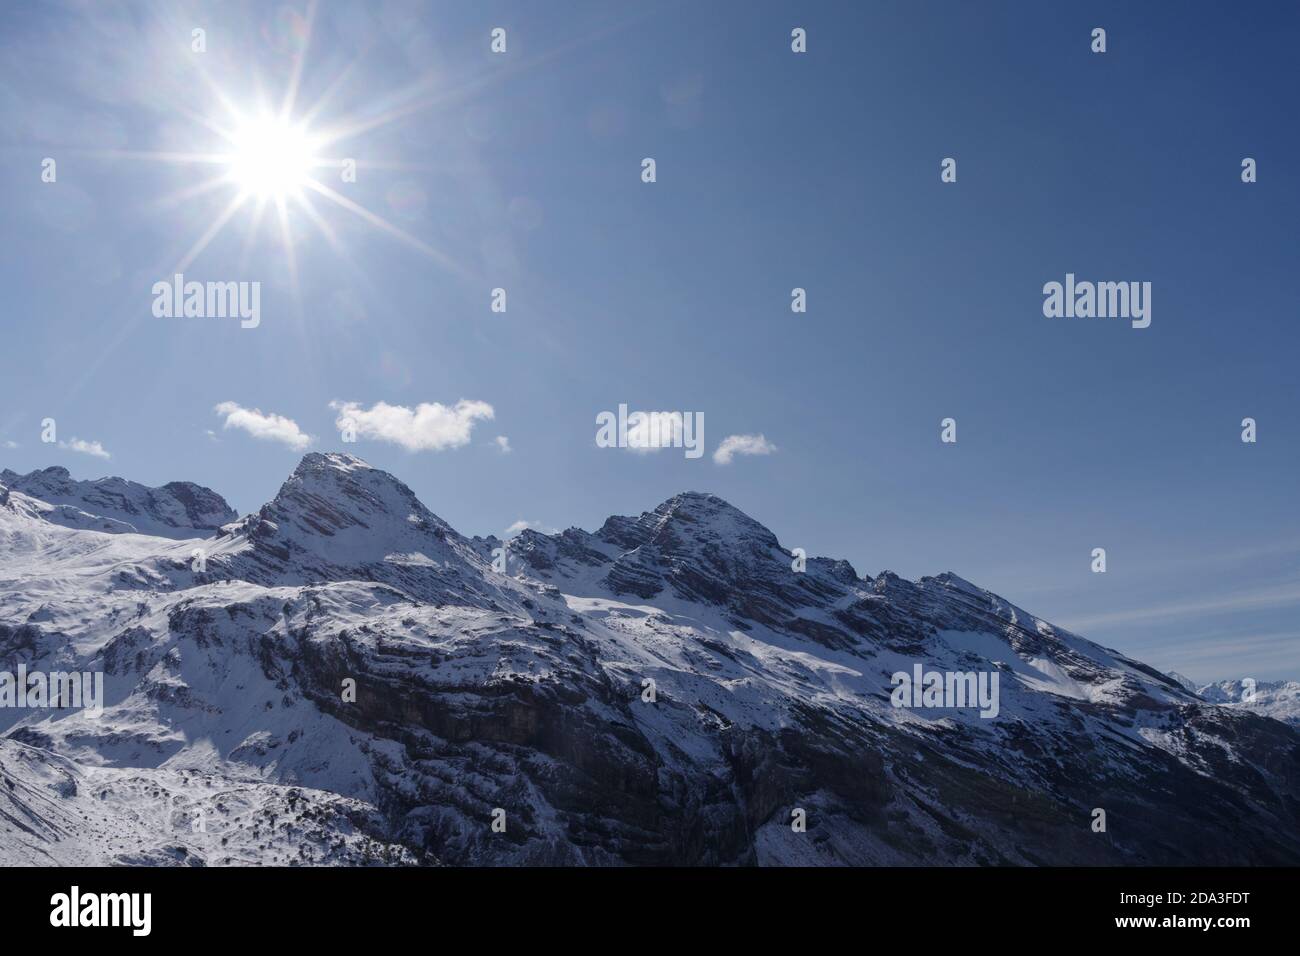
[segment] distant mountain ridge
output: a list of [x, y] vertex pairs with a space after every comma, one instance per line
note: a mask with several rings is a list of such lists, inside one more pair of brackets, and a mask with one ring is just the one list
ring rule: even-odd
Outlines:
[[222, 497], [208, 488], [189, 482], [171, 482], [156, 489], [117, 477], [83, 481], [73, 479], [66, 468], [53, 466], [21, 475], [7, 469], [0, 471], [0, 485], [43, 502], [53, 508], [44, 515], [46, 520], [68, 527], [117, 533], [138, 533], [174, 538], [205, 537], [238, 516]]
[[1189, 691], [1211, 703], [1247, 710], [1300, 728], [1300, 681], [1258, 681], [1246, 678], [1220, 681], [1199, 685], [1177, 672], [1171, 671], [1168, 676]]
[[[611, 516], [597, 531], [525, 532], [508, 542], [460, 535], [393, 476], [347, 454], [308, 454], [267, 505], [240, 520], [221, 520], [199, 541], [69, 525], [27, 486], [0, 499], [0, 669], [104, 671], [104, 716], [0, 707], [0, 834], [0, 862], [206, 863], [713, 864], [1300, 864], [1300, 734], [1280, 721], [1204, 699], [1155, 669], [1061, 629], [950, 572], [909, 582], [889, 572], [862, 577], [844, 560], [794, 557], [765, 526], [716, 496], [686, 491], [637, 516]], [[913, 672], [997, 674], [1001, 700], [993, 720], [966, 706], [895, 707], [892, 675]], [[142, 805], [150, 794], [164, 795], [177, 814]], [[81, 494], [76, 508], [95, 507], [118, 500]], [[227, 515], [204, 505], [191, 524]], [[1095, 809], [1107, 810], [1107, 831], [1093, 831]]]
[[1200, 687], [1197, 692], [1203, 698], [1214, 703], [1246, 710], [1284, 722], [1294, 727], [1300, 727], [1300, 681], [1252, 681], [1248, 683], [1245, 679], [1219, 681]]

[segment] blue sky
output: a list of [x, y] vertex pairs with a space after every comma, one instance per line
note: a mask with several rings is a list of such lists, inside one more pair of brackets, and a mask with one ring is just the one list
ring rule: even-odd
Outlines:
[[[717, 493], [765, 523], [790, 547], [851, 560], [860, 573], [957, 573], [1087, 637], [1197, 679], [1300, 677], [1300, 529], [1293, 504], [1297, 468], [1295, 260], [1300, 189], [1293, 174], [1300, 13], [1288, 5], [1025, 3], [400, 4], [325, 0], [303, 48], [302, 5], [43, 4], [10, 17], [0, 42], [4, 347], [0, 354], [0, 464], [20, 471], [61, 463], [83, 478], [115, 473], [152, 484], [185, 478], [213, 486], [244, 512], [270, 498], [305, 448], [350, 451], [397, 475], [463, 533], [499, 533], [516, 522], [594, 528], [610, 513], [637, 513], [686, 488]], [[227, 122], [218, 93], [246, 115], [281, 102], [304, 48], [295, 118], [323, 98], [310, 131], [353, 130], [321, 153], [358, 160], [355, 184], [318, 169], [322, 182], [388, 226], [310, 194], [333, 243], [291, 198], [282, 226], [245, 203], [185, 269], [188, 280], [261, 282], [261, 323], [153, 317], [152, 294], [238, 192], [232, 184], [192, 194], [217, 168], [148, 155], [228, 151], [208, 124]], [[342, 446], [329, 403], [454, 406], [462, 399], [491, 406], [493, 419], [470, 418], [467, 441], [414, 451], [371, 436]], [[619, 407], [704, 413], [706, 455], [597, 448], [595, 416]], [[1152, 324], [1044, 317], [1042, 287], [1070, 272], [1089, 280], [1152, 282]], [[253, 437], [213, 411], [222, 402], [292, 420], [311, 445]], [[763, 435], [777, 450], [717, 464], [711, 454], [726, 435]], [[39, 442], [43, 418], [54, 417], [61, 439], [100, 442], [109, 459]], [[956, 418], [958, 443], [940, 443], [939, 421]], [[807, 28], [808, 53], [790, 52], [793, 26]], [[942, 158], [958, 160], [958, 182], [940, 183]], [[1255, 157], [1260, 181], [1242, 184], [1240, 162]], [[1239, 441], [1245, 416], [1258, 420], [1258, 443]], [[790, 312], [793, 287], [807, 289], [808, 312]], [[507, 53], [491, 53], [489, 32], [507, 29]], [[1090, 52], [1090, 31], [1107, 29], [1107, 53]], [[1094, 547], [1107, 549], [1107, 573], [1090, 572]], [[488, 309], [494, 287], [507, 289], [507, 312]], [[656, 159], [657, 182], [641, 182], [642, 158]], [[57, 160], [57, 182], [41, 182], [43, 158]], [[206, 53], [191, 52], [192, 29], [206, 30]]]

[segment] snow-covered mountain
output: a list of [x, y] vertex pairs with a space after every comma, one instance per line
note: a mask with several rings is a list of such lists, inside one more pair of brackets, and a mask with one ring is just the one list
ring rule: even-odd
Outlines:
[[1276, 719], [1300, 729], [1300, 681], [1258, 681], [1246, 678], [1220, 681], [1199, 685], [1180, 673], [1172, 671], [1167, 675], [1189, 691], [1212, 703], [1249, 711]]
[[237, 515], [221, 496], [209, 489], [189, 482], [172, 482], [156, 489], [115, 477], [86, 481], [73, 480], [66, 468], [54, 466], [21, 476], [9, 470], [0, 471], [0, 486], [21, 493], [38, 503], [34, 506], [46, 521], [72, 528], [119, 533], [139, 533], [172, 538], [206, 537], [224, 524], [236, 519]]
[[1222, 681], [1205, 685], [1198, 689], [1198, 694], [1206, 700], [1226, 706], [1254, 712], [1289, 724], [1294, 727], [1300, 727], [1300, 681], [1258, 681], [1239, 679]]
[[[1300, 734], [1277, 720], [1207, 702], [1152, 668], [1062, 630], [951, 573], [910, 582], [888, 572], [863, 578], [846, 561], [792, 556], [768, 529], [717, 497], [686, 492], [636, 517], [610, 517], [598, 531], [524, 532], [510, 542], [459, 535], [395, 478], [346, 454], [309, 454], [266, 506], [239, 521], [222, 514], [202, 540], [123, 533], [55, 518], [29, 475], [0, 493], [0, 670], [104, 672], [103, 714], [0, 707], [0, 862], [352, 863], [545, 864], [1245, 864], [1300, 863]], [[996, 717], [969, 706], [894, 707], [894, 675], [916, 669], [997, 676]], [[123, 520], [82, 493], [74, 506], [92, 518]], [[1094, 831], [1097, 809], [1106, 810], [1106, 831]]]

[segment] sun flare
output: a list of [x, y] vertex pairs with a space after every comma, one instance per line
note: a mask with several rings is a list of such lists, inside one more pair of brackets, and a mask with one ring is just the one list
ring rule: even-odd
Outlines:
[[206, 148], [193, 151], [105, 151], [110, 154], [168, 163], [218, 167], [216, 174], [160, 198], [159, 208], [167, 208], [221, 192], [231, 193], [223, 205], [212, 203], [202, 217], [202, 231], [171, 268], [179, 273], [196, 261], [241, 213], [249, 218], [244, 243], [244, 262], [252, 255], [266, 219], [278, 222], [279, 241], [288, 261], [290, 285], [298, 296], [295, 245], [304, 236], [300, 223], [310, 223], [337, 254], [349, 254], [329, 210], [340, 209], [449, 269], [465, 274], [465, 267], [452, 256], [392, 222], [360, 201], [353, 188], [360, 172], [409, 169], [406, 165], [381, 158], [357, 159], [354, 146], [341, 145], [419, 111], [435, 108], [448, 93], [435, 97], [428, 83], [421, 83], [404, 92], [391, 94], [397, 101], [384, 111], [327, 117], [323, 114], [329, 101], [349, 80], [361, 57], [339, 72], [314, 101], [301, 108], [298, 100], [317, 4], [312, 0], [302, 26], [301, 41], [280, 105], [272, 106], [260, 89], [240, 106], [240, 100], [200, 68], [200, 75], [211, 93], [212, 107], [207, 113], [180, 109], [203, 133]]
[[304, 128], [270, 115], [263, 115], [242, 123], [231, 135], [231, 178], [244, 192], [260, 199], [277, 201], [299, 193], [307, 183], [317, 162], [312, 139]]

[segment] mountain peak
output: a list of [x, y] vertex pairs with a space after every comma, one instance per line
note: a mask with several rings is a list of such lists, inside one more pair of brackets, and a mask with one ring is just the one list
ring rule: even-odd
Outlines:
[[749, 542], [770, 547], [777, 547], [777, 539], [770, 530], [722, 498], [712, 494], [688, 491], [674, 495], [649, 512], [644, 512], [637, 518], [617, 516], [610, 517], [597, 533], [597, 537], [629, 550], [651, 542], [662, 547], [679, 548], [689, 541], [707, 541], [720, 545], [731, 546]]
[[947, 571], [933, 577], [932, 580], [949, 587], [975, 595], [985, 595], [989, 593], [987, 590], [973, 583], [951, 571]]
[[318, 473], [324, 471], [330, 471], [349, 472], [359, 470], [378, 470], [362, 459], [346, 453], [334, 452], [321, 453], [313, 452], [305, 455], [295, 469], [294, 474]]
[[[433, 599], [443, 599], [442, 588], [452, 586], [453, 567], [464, 572], [468, 583], [472, 566], [481, 564], [470, 543], [426, 507], [403, 481], [353, 455], [338, 453], [312, 453], [305, 456], [269, 503], [226, 531], [237, 546], [229, 552], [232, 572], [245, 579], [265, 582], [353, 579], [384, 580]], [[251, 551], [241, 551], [236, 543], [242, 538], [253, 544]]]
[[263, 506], [259, 514], [261, 520], [268, 520], [283, 528], [297, 526], [305, 535], [330, 537], [348, 529], [379, 534], [388, 526], [411, 527], [454, 534], [449, 526], [426, 508], [406, 485], [393, 475], [375, 467], [355, 456], [343, 453], [313, 453], [306, 454], [271, 502]]
[[34, 480], [40, 476], [46, 476], [52, 479], [65, 480], [70, 479], [70, 472], [64, 466], [49, 466], [43, 469], [34, 470], [26, 475], [21, 475], [9, 469], [0, 470], [0, 479], [6, 482], [17, 479], [30, 479]]

